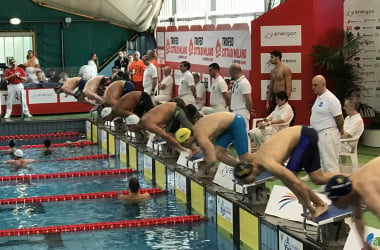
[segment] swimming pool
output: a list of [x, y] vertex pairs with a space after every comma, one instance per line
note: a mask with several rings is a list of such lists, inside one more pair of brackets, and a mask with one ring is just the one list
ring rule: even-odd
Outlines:
[[[136, 227], [132, 228], [63, 233], [57, 234], [35, 235], [11, 237], [0, 237], [0, 249], [127, 249], [131, 248], [140, 249], [237, 249], [231, 241], [218, 234], [214, 220], [175, 225]], [[48, 202], [26, 204], [0, 205], [0, 213], [1, 229], [26, 228], [44, 226], [76, 224], [166, 217], [179, 216], [191, 214], [186, 205], [176, 199], [173, 192], [154, 196], [150, 200], [140, 203], [129, 203], [120, 201], [115, 198], [106, 198], [87, 200]], [[25, 183], [15, 182], [0, 182], [1, 198], [12, 198], [82, 193], [126, 190], [128, 185], [128, 179], [125, 175], [101, 176], [39, 180], [31, 180]], [[114, 158], [94, 160], [76, 161], [55, 161], [56, 159], [102, 153], [97, 145], [85, 147], [75, 148], [55, 148], [55, 152], [51, 155], [46, 156], [41, 154], [41, 149], [24, 149], [25, 158], [33, 158], [39, 161], [30, 165], [33, 169], [30, 173], [26, 170], [21, 172], [25, 174], [49, 173], [79, 171], [86, 171], [115, 168], [126, 168]], [[152, 184], [144, 178], [142, 174], [137, 173], [142, 188], [151, 188]], [[9, 168], [3, 166], [0, 170], [0, 175], [13, 175], [21, 173], [11, 172]], [[4, 155], [2, 159], [10, 156]]]

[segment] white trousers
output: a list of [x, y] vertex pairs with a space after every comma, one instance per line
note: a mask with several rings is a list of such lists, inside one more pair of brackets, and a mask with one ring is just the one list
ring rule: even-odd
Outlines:
[[24, 89], [24, 87], [22, 83], [18, 83], [20, 84], [8, 84], [7, 89], [8, 87], [7, 106], [6, 111], [6, 115], [11, 115], [12, 111], [12, 105], [15, 104], [16, 104], [16, 97], [19, 101], [21, 97], [20, 94], [21, 92], [22, 96], [22, 112], [25, 113], [29, 113], [29, 112], [26, 100], [26, 95]]
[[340, 138], [340, 134], [338, 128], [328, 128], [318, 132], [318, 146], [320, 153], [321, 166], [324, 172], [339, 172], [339, 156]]

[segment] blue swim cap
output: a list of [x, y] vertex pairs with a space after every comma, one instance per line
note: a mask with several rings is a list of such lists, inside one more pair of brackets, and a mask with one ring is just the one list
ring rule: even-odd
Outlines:
[[328, 196], [342, 196], [346, 195], [350, 193], [352, 189], [352, 185], [351, 181], [348, 177], [341, 175], [336, 175], [329, 179], [329, 180], [326, 185], [325, 190], [325, 194]]

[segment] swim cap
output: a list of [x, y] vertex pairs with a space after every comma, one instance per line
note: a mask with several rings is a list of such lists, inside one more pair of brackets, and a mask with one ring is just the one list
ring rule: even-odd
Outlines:
[[14, 139], [9, 140], [9, 144], [8, 142], [9, 147], [15, 147], [16, 145], [16, 143]]
[[234, 168], [234, 177], [237, 179], [243, 179], [247, 177], [252, 171], [252, 165], [248, 163], [243, 162], [239, 162]]
[[139, 123], [140, 119], [137, 115], [133, 114], [135, 115], [129, 115], [126, 119], [126, 124], [129, 125], [134, 125]]
[[14, 156], [22, 158], [23, 156], [23, 151], [21, 149], [17, 149], [16, 151], [15, 149]]
[[175, 134], [175, 137], [178, 142], [181, 143], [185, 142], [186, 140], [190, 138], [191, 134], [191, 130], [187, 128], [181, 128], [177, 130]]
[[325, 190], [325, 194], [328, 196], [342, 196], [346, 195], [351, 192], [352, 188], [352, 184], [349, 178], [345, 176], [341, 175], [336, 175], [329, 179], [329, 180], [326, 185]]
[[102, 109], [101, 113], [101, 117], [104, 118], [111, 114], [112, 110], [112, 108], [110, 107], [106, 107]]

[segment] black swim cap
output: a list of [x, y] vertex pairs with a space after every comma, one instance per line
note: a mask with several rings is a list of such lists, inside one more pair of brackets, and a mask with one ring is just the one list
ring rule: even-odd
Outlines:
[[350, 193], [352, 189], [352, 184], [349, 178], [345, 176], [341, 175], [336, 175], [329, 179], [329, 180], [326, 185], [325, 190], [325, 194], [328, 196], [342, 196], [346, 195]]
[[15, 143], [14, 139], [10, 139], [9, 141], [9, 145], [8, 143], [9, 147], [15, 147], [16, 145], [16, 141]]
[[237, 179], [243, 179], [247, 177], [252, 171], [252, 165], [244, 162], [239, 162], [234, 168], [234, 177]]

